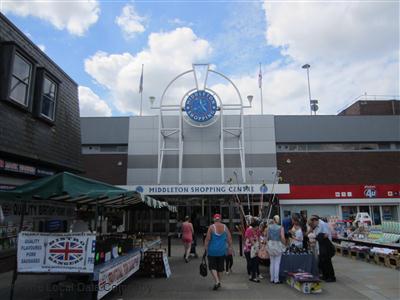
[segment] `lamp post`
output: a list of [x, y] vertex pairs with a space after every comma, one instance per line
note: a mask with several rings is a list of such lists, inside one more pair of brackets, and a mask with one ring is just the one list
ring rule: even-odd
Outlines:
[[311, 66], [308, 64], [306, 64], [302, 66], [302, 68], [307, 70], [307, 74], [308, 86], [309, 97], [310, 105], [310, 113], [312, 116], [311, 99], [311, 94], [310, 85], [309, 74], [309, 70]]
[[153, 105], [155, 101], [155, 97], [154, 96], [150, 96], [149, 99], [151, 106], [152, 109], [153, 107]]

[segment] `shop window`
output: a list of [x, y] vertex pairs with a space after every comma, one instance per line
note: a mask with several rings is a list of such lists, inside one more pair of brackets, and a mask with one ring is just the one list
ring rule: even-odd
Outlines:
[[395, 206], [382, 206], [382, 219], [385, 221], [397, 221], [397, 207]]
[[9, 95], [10, 99], [26, 107], [28, 106], [29, 102], [29, 92], [32, 79], [32, 64], [25, 59], [22, 55], [17, 52], [15, 54], [13, 66], [12, 71], [10, 91]]
[[354, 220], [356, 215], [357, 215], [357, 206], [342, 206], [342, 216], [343, 220]]

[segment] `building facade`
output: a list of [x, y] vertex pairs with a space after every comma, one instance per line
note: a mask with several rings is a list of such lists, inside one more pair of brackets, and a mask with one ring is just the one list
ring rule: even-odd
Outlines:
[[277, 155], [278, 167], [282, 172], [282, 178], [284, 182], [290, 183], [292, 193], [280, 196], [281, 211], [298, 212], [306, 209], [308, 214], [318, 214], [324, 216], [338, 216], [342, 218], [348, 218], [358, 212], [369, 212], [378, 225], [383, 219], [390, 219], [399, 220], [400, 164], [400, 119], [398, 115], [359, 115], [356, 116], [275, 116], [275, 123], [277, 142]]
[[7, 189], [34, 179], [53, 174], [60, 171], [68, 171], [77, 172], [82, 171], [79, 107], [77, 84], [59, 67], [4, 16], [0, 13], [0, 188]]
[[[81, 143], [81, 133], [79, 113], [78, 86], [68, 75], [0, 12], [0, 189], [10, 189], [36, 179], [51, 175], [61, 171], [82, 172]], [[68, 221], [75, 217], [74, 206], [63, 204], [49, 206], [48, 202], [35, 199], [27, 204], [24, 221], [23, 228], [27, 230], [39, 231], [48, 230], [59, 230], [62, 226], [67, 227]], [[6, 271], [14, 265], [15, 257], [16, 235], [20, 222], [23, 205], [14, 198], [0, 202], [1, 221], [0, 226], [0, 271]]]
[[[244, 115], [246, 147], [246, 173], [253, 175], [247, 177], [246, 185], [279, 182], [276, 186], [286, 184], [290, 186], [290, 193], [276, 191], [281, 213], [306, 211], [308, 215], [335, 216], [342, 218], [349, 218], [357, 212], [369, 212], [378, 225], [384, 219], [399, 220], [400, 186], [400, 121], [399, 116], [296, 116]], [[182, 184], [178, 185], [178, 155], [171, 153], [165, 161], [165, 169], [162, 170], [160, 184], [157, 183], [157, 121], [157, 116], [129, 117], [129, 131], [126, 123], [123, 131], [129, 135], [111, 143], [124, 144], [128, 138], [128, 151], [124, 154], [127, 159], [127, 165], [120, 170], [127, 173], [125, 185], [132, 189], [140, 187], [147, 188], [146, 192], [157, 198], [165, 199], [179, 206], [179, 218], [187, 214], [204, 216], [208, 219], [211, 214], [217, 211], [222, 213], [225, 222], [238, 223], [238, 214], [233, 195], [220, 193], [208, 194], [207, 185], [221, 184], [218, 136], [212, 133], [212, 128], [188, 128], [187, 138], [193, 140], [193, 144], [184, 149]], [[240, 173], [240, 158], [238, 153], [226, 157], [225, 167], [226, 181], [233, 179], [236, 185], [235, 172], [241, 185], [243, 183]], [[145, 215], [138, 213], [137, 217], [144, 225], [143, 230], [165, 231], [163, 215], [151, 216], [149, 212]], [[257, 212], [261, 197], [260, 190], [256, 189], [239, 195], [246, 212]], [[103, 128], [112, 118], [84, 118], [82, 123], [91, 122], [93, 127]], [[196, 193], [185, 193], [185, 188], [204, 187]], [[100, 151], [106, 140], [104, 135], [97, 146], [98, 155], [102, 155]], [[91, 160], [99, 159], [97, 165], [101, 164], [101, 157], [91, 153]], [[174, 215], [168, 230], [174, 227]], [[278, 178], [274, 178], [277, 169], [281, 171]], [[271, 196], [263, 195], [265, 204]], [[101, 173], [107, 172], [108, 166]], [[246, 207], [250, 202], [250, 210]], [[89, 143], [85, 137], [84, 142]]]

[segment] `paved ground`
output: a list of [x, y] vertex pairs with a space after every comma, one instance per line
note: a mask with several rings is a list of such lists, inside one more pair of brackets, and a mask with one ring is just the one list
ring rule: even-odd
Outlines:
[[[342, 257], [334, 257], [334, 263], [337, 279], [337, 283], [323, 283], [323, 293], [318, 295], [305, 295], [284, 284], [278, 285], [270, 284], [268, 278], [264, 279], [259, 283], [249, 282], [245, 270], [245, 259], [235, 255], [234, 262], [234, 273], [224, 277], [222, 288], [217, 291], [212, 291], [213, 284], [211, 276], [204, 278], [199, 275], [199, 269], [200, 259], [193, 259], [187, 264], [182, 260], [183, 250], [176, 244], [172, 249], [173, 256], [169, 259], [172, 272], [171, 278], [149, 278], [136, 275], [125, 281], [122, 295], [115, 291], [103, 298], [107, 300], [150, 299], [230, 299], [288, 299], [292, 298], [303, 299], [377, 299], [400, 299], [400, 272], [398, 271]], [[50, 298], [51, 293], [44, 288], [51, 282], [61, 279], [61, 276], [32, 276], [24, 275], [19, 277], [16, 287], [15, 299], [44, 300]], [[11, 277], [11, 273], [0, 274], [0, 300], [7, 299]], [[261, 271], [264, 275], [268, 270], [261, 266]], [[202, 248], [198, 248], [198, 253], [202, 253]], [[89, 300], [88, 296], [83, 298]]]

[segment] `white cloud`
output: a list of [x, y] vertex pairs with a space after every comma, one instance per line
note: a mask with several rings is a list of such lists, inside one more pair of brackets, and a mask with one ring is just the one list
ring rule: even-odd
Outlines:
[[80, 115], [81, 117], [100, 116], [111, 116], [111, 109], [107, 103], [103, 100], [89, 88], [84, 86], [79, 86], [78, 91], [79, 95]]
[[[310, 114], [306, 72], [301, 66], [305, 63], [311, 63], [310, 76], [312, 99], [319, 99], [319, 114], [335, 114], [365, 92], [378, 95], [399, 95], [399, 16], [399, 3], [357, 2], [346, 3], [270, 2], [264, 4], [267, 21], [266, 36], [269, 45], [280, 48], [284, 58], [264, 67], [263, 79], [264, 114]], [[253, 75], [233, 76], [233, 80], [241, 92], [244, 99], [249, 94], [254, 95], [253, 106], [249, 113], [260, 113], [260, 92], [258, 88], [258, 70], [254, 70]], [[220, 84], [213, 87], [222, 95], [233, 98], [235, 92], [226, 84]]]
[[45, 45], [41, 44], [36, 45], [44, 52], [45, 52], [46, 48]]
[[[182, 27], [169, 32], [155, 33], [150, 34], [147, 48], [135, 54], [126, 53], [120, 54], [109, 54], [102, 52], [98, 52], [91, 57], [85, 60], [85, 70], [89, 74], [100, 84], [106, 87], [111, 93], [116, 108], [123, 113], [139, 113], [140, 97], [138, 90], [142, 64], [144, 64], [144, 80], [143, 105], [145, 113], [149, 111], [148, 96], [155, 96], [159, 99], [162, 92], [170, 80], [180, 73], [191, 68], [192, 63], [197, 62], [204, 62], [209, 58], [212, 51], [210, 44], [207, 41], [196, 36], [190, 28]], [[182, 97], [188, 85], [187, 81], [182, 81], [177, 85], [172, 87], [173, 91], [178, 92]]]
[[351, 61], [382, 57], [382, 55], [393, 55], [399, 44], [399, 2], [365, 2], [361, 1], [337, 2], [273, 2], [265, 1], [264, 6], [267, 22], [266, 38], [270, 45], [283, 48], [282, 52], [297, 60], [315, 61], [321, 60], [334, 62], [338, 60], [344, 63]]
[[175, 19], [168, 20], [168, 24], [169, 23], [173, 25], [179, 26], [183, 26], [190, 27], [194, 25], [192, 22], [188, 22], [180, 19], [181, 18], [173, 18]]
[[[300, 67], [305, 63], [311, 63], [310, 75], [312, 98], [319, 100], [321, 114], [334, 114], [362, 93], [399, 95], [399, 63], [398, 28], [394, 25], [400, 17], [392, 12], [397, 11], [394, 6], [389, 10], [384, 2], [382, 7], [374, 3], [368, 2], [364, 4], [339, 2], [334, 5], [327, 3], [326, 9], [318, 3], [274, 3], [264, 5], [267, 19], [266, 35], [269, 46], [280, 47], [284, 57], [279, 58], [269, 65], [263, 67], [263, 81], [264, 113], [273, 114], [309, 114], [309, 104], [306, 71]], [[212, 50], [210, 43], [206, 40], [200, 38], [189, 28], [183, 27], [169, 32], [153, 33], [149, 36], [147, 48], [137, 53], [110, 54], [101, 51], [85, 60], [85, 70], [99, 83], [109, 90], [116, 108], [123, 113], [139, 113], [140, 96], [138, 92], [141, 67], [144, 63], [144, 113], [149, 111], [148, 96], [156, 96], [158, 101], [166, 85], [178, 74], [191, 68], [192, 63], [209, 62]], [[231, 78], [238, 87], [246, 104], [246, 96], [250, 94], [254, 95], [253, 106], [248, 113], [260, 113], [260, 92], [258, 88], [258, 67], [250, 74], [231, 74]], [[180, 100], [186, 91], [193, 86], [192, 77], [174, 86], [166, 99]], [[234, 89], [225, 82], [216, 82], [210, 77], [210, 84], [224, 99], [232, 99], [236, 97]], [[219, 68], [222, 63], [216, 62]], [[225, 69], [219, 69], [223, 74]], [[226, 56], [230, 55], [228, 50]]]
[[145, 27], [142, 23], [147, 19], [144, 17], [139, 16], [135, 10], [134, 6], [130, 5], [125, 5], [123, 8], [120, 16], [116, 17], [115, 22], [121, 29], [123, 32], [125, 37], [129, 39], [129, 38], [133, 38], [137, 33], [141, 33], [145, 31]]
[[14, 0], [10, 1], [2, 1], [2, 13], [10, 13], [25, 17], [28, 16], [33, 16], [49, 22], [59, 30], [67, 29], [69, 33], [74, 35], [83, 36], [90, 26], [96, 23], [99, 17], [100, 11], [98, 0], [76, 1], [67, 2], [69, 1], [47, 0], [49, 1], [32, 0], [28, 1], [24, 0]]
[[280, 114], [309, 113], [308, 95], [306, 73], [301, 67], [305, 63], [311, 63], [310, 76], [312, 98], [320, 100], [320, 114], [335, 114], [342, 108], [356, 97], [366, 92], [370, 94], [399, 95], [399, 3], [391, 2], [322, 2], [277, 2], [272, 2], [265, 1], [264, 6], [267, 20], [266, 37], [269, 44], [276, 47], [281, 47], [282, 55], [287, 55], [284, 63], [268, 67], [264, 75], [264, 83], [265, 107], [270, 108], [271, 112]]

